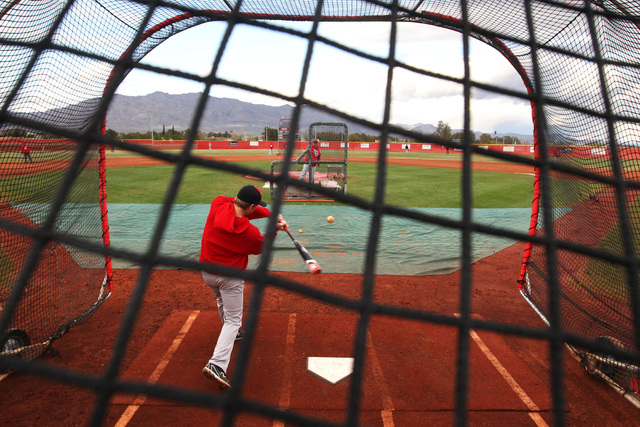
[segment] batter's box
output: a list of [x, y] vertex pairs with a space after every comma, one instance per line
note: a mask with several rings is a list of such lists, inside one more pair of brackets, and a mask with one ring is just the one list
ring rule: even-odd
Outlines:
[[[236, 343], [227, 374], [233, 383], [238, 353], [245, 346], [252, 346], [242, 393], [245, 398], [274, 407], [316, 416], [323, 411], [329, 411], [336, 416], [347, 411], [353, 375], [347, 375], [339, 381], [325, 381], [307, 370], [309, 358], [352, 359], [359, 316], [354, 314], [306, 314], [265, 312], [260, 314], [252, 343], [247, 338]], [[458, 340], [457, 327], [374, 315], [369, 322], [360, 407], [362, 411], [401, 417], [416, 412], [455, 412], [455, 378]], [[202, 375], [202, 369], [212, 354], [221, 324], [217, 311], [175, 310], [165, 321], [123, 375], [123, 380], [150, 383], [207, 393], [222, 393], [218, 385]], [[550, 410], [549, 389], [496, 333], [480, 331], [472, 333], [469, 363], [469, 410], [478, 412], [507, 411], [511, 413], [536, 414]], [[196, 405], [118, 393], [113, 399], [114, 404], [142, 407], [167, 405], [189, 407]], [[360, 362], [355, 360], [354, 369], [361, 369]]]

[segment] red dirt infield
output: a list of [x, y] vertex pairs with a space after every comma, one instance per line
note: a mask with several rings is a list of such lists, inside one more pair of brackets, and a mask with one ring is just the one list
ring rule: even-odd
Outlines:
[[[237, 341], [228, 374], [233, 381], [236, 355], [241, 346], [251, 345], [251, 356], [242, 394], [245, 398], [337, 424], [345, 420], [351, 382], [349, 378], [333, 386], [306, 371], [307, 357], [351, 357], [358, 314], [295, 293], [270, 287], [265, 291], [253, 342]], [[359, 417], [361, 425], [383, 426], [450, 425], [455, 424], [455, 406], [457, 330], [446, 325], [373, 315], [369, 325]], [[125, 380], [156, 381], [160, 384], [219, 395], [224, 392], [200, 373], [215, 345], [220, 325], [214, 298], [198, 271], [157, 270], [153, 271], [120, 372]], [[471, 333], [468, 408], [468, 424], [484, 426], [553, 425], [548, 344], [529, 338], [477, 330]], [[0, 425], [24, 426], [39, 425], [56, 426], [87, 425], [96, 399], [91, 391], [31, 375], [12, 374], [0, 382], [1, 404]], [[95, 376], [103, 375], [137, 278], [138, 270], [114, 270], [114, 293], [86, 323], [73, 328], [53, 345], [53, 351], [46, 353], [41, 362]], [[487, 320], [538, 328], [547, 327], [518, 293], [517, 280], [525, 244], [520, 242], [473, 264], [471, 304], [473, 315]], [[637, 424], [639, 410], [600, 380], [591, 376], [565, 351], [565, 392], [566, 425], [590, 425], [627, 426]], [[374, 301], [453, 317], [460, 309], [460, 272], [447, 275], [427, 276], [375, 276]], [[222, 411], [163, 400], [118, 394], [112, 398], [105, 425], [156, 426], [186, 426], [219, 425]], [[362, 297], [362, 275], [346, 274], [274, 273], [314, 288], [352, 299]], [[239, 413], [234, 425], [259, 426], [285, 425], [251, 413]], [[245, 288], [245, 309], [249, 306], [254, 288], [250, 282]]]

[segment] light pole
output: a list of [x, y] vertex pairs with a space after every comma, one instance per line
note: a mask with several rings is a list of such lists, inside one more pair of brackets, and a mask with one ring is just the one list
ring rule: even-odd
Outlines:
[[261, 120], [261, 122], [265, 124], [265, 135], [264, 140], [267, 141], [268, 141], [268, 130], [266, 121]]

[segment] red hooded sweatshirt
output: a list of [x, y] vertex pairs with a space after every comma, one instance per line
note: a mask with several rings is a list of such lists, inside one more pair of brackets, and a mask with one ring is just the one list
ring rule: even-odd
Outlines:
[[244, 270], [248, 264], [248, 255], [261, 253], [264, 237], [256, 227], [249, 220], [268, 217], [271, 213], [267, 208], [258, 206], [252, 215], [241, 217], [235, 216], [234, 197], [218, 196], [212, 201], [209, 214], [204, 229], [201, 246], [200, 262], [206, 262], [224, 265]]

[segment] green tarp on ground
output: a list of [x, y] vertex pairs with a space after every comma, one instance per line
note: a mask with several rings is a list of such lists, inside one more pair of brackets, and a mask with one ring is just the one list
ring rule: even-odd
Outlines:
[[[367, 241], [370, 232], [371, 216], [369, 212], [352, 207], [321, 205], [285, 205], [282, 212], [292, 232], [316, 258], [325, 273], [348, 273], [361, 274], [364, 270]], [[461, 232], [457, 230], [397, 217], [385, 216], [380, 232], [381, 236], [377, 252], [376, 273], [386, 275], [424, 275], [452, 273], [460, 268], [461, 246]], [[148, 249], [160, 209], [160, 205], [140, 204], [109, 204], [109, 216], [111, 244], [114, 249], [126, 249], [142, 253]], [[160, 247], [160, 254], [198, 261], [201, 237], [210, 205], [192, 205], [178, 204], [173, 206], [171, 216]], [[513, 209], [473, 209], [473, 220], [483, 224], [526, 233], [529, 226], [531, 208]], [[276, 271], [305, 272], [307, 268], [286, 233], [278, 233], [274, 243], [274, 251], [270, 269]], [[473, 261], [481, 259], [514, 244], [513, 240], [475, 233], [473, 239]], [[449, 219], [460, 220], [462, 213], [461, 209], [416, 209], [416, 210]], [[139, 266], [125, 260], [114, 259], [114, 268], [138, 268]], [[267, 219], [260, 219], [252, 222], [265, 232]], [[257, 267], [258, 256], [251, 256], [249, 268]], [[330, 215], [336, 220], [330, 224], [325, 219]]]

